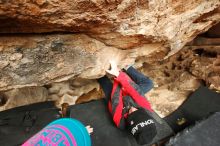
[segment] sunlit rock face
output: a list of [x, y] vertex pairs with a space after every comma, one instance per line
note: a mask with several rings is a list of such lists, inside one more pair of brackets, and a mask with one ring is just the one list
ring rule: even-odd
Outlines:
[[[22, 93], [17, 106], [41, 101], [52, 100], [59, 106], [66, 101], [70, 104], [80, 103], [80, 102], [103, 97], [103, 94], [99, 94], [98, 92], [100, 88], [96, 80], [98, 78], [106, 74], [105, 70], [110, 67], [109, 61], [113, 60], [117, 62], [119, 68], [122, 68], [129, 64], [133, 64], [137, 67], [142, 66], [144, 60], [135, 64], [137, 57], [151, 57], [156, 53], [161, 53], [161, 57], [164, 57], [168, 50], [167, 48], [158, 43], [141, 45], [130, 49], [124, 50], [109, 46], [85, 34], [78, 34], [38, 35], [40, 34], [32, 35], [27, 35], [24, 34], [20, 35], [1, 36], [0, 42], [1, 46], [1, 53], [0, 57], [1, 67], [0, 90], [6, 91], [7, 99], [11, 99], [14, 92], [21, 92], [16, 88], [24, 88], [30, 90], [35, 90], [39, 87], [44, 87], [47, 91], [48, 95], [40, 100], [35, 100], [35, 97], [32, 98], [30, 93], [26, 96]], [[1, 107], [4, 109], [15, 107], [15, 101], [11, 100], [7, 100], [7, 106]], [[158, 58], [153, 60], [155, 61], [161, 59]], [[27, 100], [27, 98], [34, 99], [32, 100]], [[29, 88], [30, 87], [37, 87], [35, 88]]]
[[[153, 108], [162, 116], [167, 115], [176, 109], [186, 98], [189, 94], [196, 89], [199, 85], [204, 84], [215, 90], [220, 90], [219, 80], [220, 72], [219, 28], [219, 24], [214, 27], [220, 20], [220, 0], [214, 0], [210, 1], [204, 0], [181, 0], [177, 1], [171, 0], [166, 1], [156, 0], [119, 0], [115, 1], [107, 0], [73, 0], [69, 1], [63, 0], [59, 1], [55, 0], [19, 0], [15, 1], [9, 0], [1, 0], [0, 5], [0, 48], [0, 111], [18, 106], [43, 101], [53, 100], [58, 107], [65, 102], [72, 104], [79, 103], [101, 98], [104, 96], [96, 80], [98, 78], [106, 74], [105, 70], [109, 68], [109, 60], [115, 60], [120, 69], [130, 64], [153, 79], [155, 86], [153, 90], [146, 95], [152, 104]], [[204, 35], [194, 39], [197, 35], [206, 32]], [[208, 32], [206, 31], [213, 26]]]
[[55, 82], [60, 82], [76, 78], [94, 79], [102, 76], [105, 74], [105, 70], [109, 68], [109, 61], [114, 60], [118, 63], [120, 68], [124, 67], [129, 64], [134, 64], [136, 58], [140, 56], [148, 56], [157, 52], [164, 52], [165, 55], [168, 50], [160, 44], [147, 44], [139, 47], [139, 46], [131, 50], [123, 50], [113, 47], [108, 46], [103, 43], [84, 34], [68, 34], [66, 35], [32, 35], [30, 36], [26, 35], [6, 36], [0, 37], [1, 52], [0, 59], [1, 66], [0, 90], [6, 90], [14, 88], [19, 88], [27, 86], [41, 86]]

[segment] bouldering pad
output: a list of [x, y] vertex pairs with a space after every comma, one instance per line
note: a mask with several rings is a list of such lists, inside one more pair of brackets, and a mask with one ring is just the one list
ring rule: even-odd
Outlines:
[[201, 86], [195, 92], [191, 94], [181, 106], [175, 111], [168, 116], [164, 118], [167, 122], [172, 128], [175, 132], [178, 132], [191, 125], [195, 124], [196, 121], [199, 121], [203, 119], [216, 112], [220, 111], [220, 94], [209, 89], [207, 87]]
[[[90, 126], [94, 128], [94, 130], [93, 134], [91, 134], [92, 141], [92, 145], [95, 146], [123, 146], [121, 145], [128, 146], [139, 146], [136, 142], [136, 141], [131, 134], [127, 131], [121, 130], [117, 128], [114, 124], [112, 120], [112, 118], [103, 99], [99, 100], [90, 102], [82, 104], [75, 105], [70, 107], [70, 117], [75, 118], [81, 121], [86, 125], [92, 125]], [[173, 134], [172, 130], [166, 122], [155, 113], [153, 115], [157, 122], [156, 124], [157, 128], [157, 136], [150, 143], [145, 145], [147, 146], [156, 143], [165, 138]]]
[[202, 121], [197, 123], [193, 126], [191, 126], [188, 128], [179, 133], [174, 137], [170, 139], [170, 141], [165, 145], [168, 146], [219, 146], [220, 144], [220, 112], [217, 112], [206, 119]]
[[41, 103], [38, 103], [25, 106], [18, 107], [8, 110], [0, 112], [0, 146], [20, 146], [25, 141], [39, 131], [49, 123], [58, 118], [60, 118], [59, 110], [53, 105], [53, 102], [45, 102]]
[[[38, 103], [20, 107], [0, 112], [0, 146], [13, 146], [20, 145], [29, 138], [35, 134], [51, 122], [61, 117], [59, 109], [54, 106], [52, 102], [46, 102], [42, 103]], [[73, 105], [68, 107], [68, 112], [67, 117], [71, 117], [79, 120], [85, 125], [90, 125], [94, 128], [94, 132], [91, 134], [92, 142], [92, 146], [113, 146], [120, 146], [124, 145], [129, 146], [139, 146], [136, 141], [133, 137], [129, 132], [118, 129], [113, 123], [111, 116], [103, 99], [99, 100], [81, 104]], [[166, 122], [155, 113], [153, 113], [153, 117], [156, 119], [157, 135], [150, 143], [144, 146], [152, 145], [152, 143], [156, 143], [165, 138], [173, 134], [172, 130]]]

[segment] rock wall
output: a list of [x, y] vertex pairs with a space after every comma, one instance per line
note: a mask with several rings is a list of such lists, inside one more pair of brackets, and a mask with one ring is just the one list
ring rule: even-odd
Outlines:
[[[220, 18], [220, 0], [213, 0], [209, 1], [205, 0], [163, 0], [86, 0], [63, 0], [59, 1], [55, 0], [0, 0], [0, 7], [0, 52], [0, 110], [4, 110], [9, 108], [41, 101], [54, 100], [59, 107], [64, 101], [73, 104], [104, 97], [95, 79], [105, 75], [105, 70], [109, 68], [109, 60], [115, 60], [121, 69], [129, 64], [132, 64], [141, 71], [152, 78], [155, 83], [155, 88], [149, 94], [149, 99], [155, 109], [161, 116], [165, 116], [174, 110], [184, 101], [188, 94], [194, 90], [201, 84], [205, 84], [211, 88], [220, 90], [219, 79], [220, 72], [219, 65], [219, 35], [218, 31]], [[204, 35], [194, 39], [199, 34], [205, 32], [214, 25], [217, 25]]]
[[202, 32], [207, 31], [207, 29], [218, 22], [220, 17], [219, 12], [220, 0], [161, 0], [91, 0], [15, 0], [1, 0], [0, 5], [0, 18], [4, 23], [0, 23], [0, 32], [5, 33], [11, 33], [18, 32], [27, 33], [58, 32], [77, 32], [90, 34], [91, 36], [96, 38], [109, 45], [124, 49], [147, 43], [148, 44], [154, 42], [162, 42], [170, 47], [171, 51], [169, 55], [173, 54], [183, 47], [188, 42]]
[[41, 86], [55, 82], [59, 82], [78, 77], [90, 79], [94, 79], [102, 76], [105, 74], [105, 70], [109, 68], [109, 60], [113, 60], [117, 61], [121, 68], [128, 64], [134, 64], [135, 60], [138, 56], [147, 56], [156, 52], [166, 52], [166, 49], [160, 44], [148, 44], [128, 50], [123, 50], [113, 47], [108, 46], [103, 43], [84, 34], [64, 34], [62, 35], [32, 35], [28, 36], [24, 35], [3, 36], [0, 40], [1, 48], [0, 62], [1, 66], [0, 79], [0, 90], [6, 90], [14, 88], [19, 88], [27, 86]]

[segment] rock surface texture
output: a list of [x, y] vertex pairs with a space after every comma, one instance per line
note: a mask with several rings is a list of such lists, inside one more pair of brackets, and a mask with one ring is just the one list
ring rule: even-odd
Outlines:
[[200, 33], [205, 31], [213, 25], [217, 23], [220, 19], [219, 12], [220, 0], [177, 0], [107, 0], [37, 0], [1, 0], [0, 5], [0, 12], [1, 20], [5, 23], [1, 23], [0, 32], [7, 33], [21, 32], [25, 33], [42, 32], [52, 32], [56, 31], [69, 32], [76, 32], [87, 33], [109, 45], [112, 45], [124, 49], [147, 43], [160, 42], [168, 45], [172, 51], [170, 54], [172, 54], [181, 48]]
[[[42, 101], [51, 100], [55, 100], [58, 106], [65, 102], [72, 104], [99, 98], [103, 96], [95, 79], [105, 75], [105, 70], [109, 68], [109, 60], [115, 60], [121, 69], [127, 65], [132, 64], [141, 71], [152, 78], [155, 83], [155, 88], [149, 94], [149, 99], [155, 109], [161, 116], [165, 116], [174, 110], [184, 101], [188, 94], [197, 88], [202, 83], [207, 85], [216, 90], [220, 90], [220, 49], [219, 45], [220, 0], [152, 0], [49, 0], [0, 0], [0, 73], [0, 96], [1, 100], [0, 111], [17, 106]], [[25, 89], [31, 92], [24, 95]], [[40, 92], [32, 95], [33, 90]], [[194, 39], [198, 35], [205, 32], [206, 33]], [[19, 93], [20, 98], [15, 100]], [[38, 99], [37, 96], [43, 97]]]

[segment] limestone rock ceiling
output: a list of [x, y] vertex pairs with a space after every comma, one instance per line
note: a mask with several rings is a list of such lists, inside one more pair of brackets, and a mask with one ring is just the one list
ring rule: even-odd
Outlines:
[[[220, 21], [220, 0], [169, 0], [165, 1], [157, 0], [69, 0], [18, 0], [14, 1], [10, 0], [1, 0], [0, 5], [0, 90], [0, 111], [18, 106], [46, 100], [54, 100], [59, 107], [64, 101], [73, 104], [99, 98], [103, 96], [95, 79], [104, 75], [106, 70], [109, 66], [109, 60], [113, 59], [118, 63], [120, 68], [132, 64], [154, 80], [155, 84], [155, 88], [149, 94], [149, 99], [155, 109], [161, 116], [165, 116], [174, 110], [184, 101], [188, 94], [194, 90], [201, 84], [205, 84], [211, 88], [215, 89], [220, 91], [220, 75], [219, 24], [214, 27], [207, 32], [206, 31]], [[194, 39], [199, 34], [205, 32], [207, 33]], [[25, 95], [23, 91], [28, 91]]]
[[161, 42], [168, 46], [172, 50], [169, 55], [173, 54], [183, 47], [189, 41], [215, 24], [220, 21], [220, 16], [219, 12], [220, 0], [169, 0], [165, 1], [157, 0], [88, 0], [27, 0], [2, 0], [0, 3], [0, 20], [5, 23], [0, 23], [0, 32], [5, 33], [26, 33], [59, 32], [75, 32], [86, 33], [102, 41], [107, 44], [119, 47], [123, 49], [131, 48], [144, 43]]
[[86, 35], [80, 34], [73, 34], [69, 35], [36, 35], [26, 36], [28, 35], [6, 36], [0, 37], [0, 45], [1, 49], [0, 62], [0, 77], [0, 90], [6, 90], [14, 88], [19, 88], [27, 86], [41, 86], [55, 82], [59, 82], [78, 77], [89, 79], [94, 79], [102, 76], [105, 74], [105, 70], [109, 68], [109, 60], [114, 60], [118, 63], [120, 68], [125, 67], [126, 64], [134, 64], [136, 58], [142, 56], [147, 56], [155, 53], [156, 52], [166, 52], [162, 54], [166, 54], [167, 49], [160, 44], [148, 44], [136, 47], [131, 50], [123, 50], [107, 46], [103, 43]]

